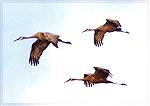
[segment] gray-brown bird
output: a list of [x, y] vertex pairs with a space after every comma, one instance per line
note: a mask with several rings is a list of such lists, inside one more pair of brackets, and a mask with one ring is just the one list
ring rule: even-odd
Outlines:
[[48, 46], [51, 42], [57, 49], [58, 47], [58, 42], [66, 43], [67, 44], [71, 44], [71, 42], [66, 41], [68, 42], [66, 42], [60, 39], [59, 40], [59, 35], [57, 35], [47, 32], [37, 32], [37, 33], [33, 35], [28, 37], [22, 36], [15, 40], [14, 41], [22, 40], [27, 39], [33, 38], [37, 38], [37, 39], [32, 45], [32, 46], [29, 59], [29, 64], [30, 62], [32, 66], [32, 63], [35, 67], [36, 66], [39, 64], [39, 60], [43, 52]]
[[121, 26], [121, 25], [118, 20], [106, 19], [106, 23], [103, 25], [95, 29], [87, 29], [82, 32], [82, 33], [88, 31], [94, 31], [94, 44], [99, 47], [99, 46], [103, 45], [103, 39], [105, 35], [106, 32], [112, 32], [116, 31], [119, 32], [128, 33], [129, 35], [129, 32], [127, 31], [122, 31]]
[[108, 69], [106, 69], [98, 67], [92, 67], [95, 69], [95, 73], [93, 74], [84, 74], [84, 78], [81, 79], [71, 78], [64, 82], [75, 81], [76, 80], [80, 81], [84, 81], [85, 86], [87, 87], [91, 87], [95, 84], [102, 83], [109, 83], [121, 85], [125, 85], [128, 86], [124, 83], [120, 83], [122, 84], [112, 82], [112, 81], [107, 80], [108, 75], [109, 76], [112, 77], [112, 75]]

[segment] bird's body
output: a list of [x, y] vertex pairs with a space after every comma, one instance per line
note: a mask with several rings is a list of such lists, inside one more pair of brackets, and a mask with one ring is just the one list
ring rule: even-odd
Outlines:
[[[77, 80], [82, 81], [84, 81], [84, 83], [87, 87], [91, 87], [95, 84], [102, 83], [108, 83], [117, 84], [119, 83], [115, 83], [111, 81], [107, 80], [108, 75], [109, 76], [112, 77], [112, 75], [108, 69], [106, 69], [98, 67], [92, 67], [95, 69], [95, 73], [93, 74], [84, 74], [84, 78], [80, 79], [70, 78], [69, 80], [65, 81], [65, 82]], [[123, 83], [121, 84], [118, 85], [127, 85]]]
[[115, 32], [113, 31], [128, 33], [130, 32], [124, 31], [121, 30], [121, 25], [118, 20], [106, 19], [106, 23], [104, 25], [97, 27], [99, 28], [93, 29], [87, 29], [84, 31], [82, 32], [90, 31], [94, 31], [94, 43], [96, 46], [100, 46], [103, 45], [103, 42], [102, 42], [106, 32]]
[[43, 52], [49, 45], [51, 42], [57, 49], [58, 47], [58, 42], [66, 43], [67, 44], [71, 44], [71, 42], [67, 42], [63, 41], [60, 39], [59, 40], [59, 35], [55, 35], [51, 33], [47, 32], [37, 32], [37, 33], [31, 36], [27, 37], [20, 37], [17, 39], [13, 41], [15, 41], [20, 40], [33, 38], [37, 38], [37, 39], [32, 45], [32, 46], [29, 59], [29, 64], [30, 62], [32, 66], [33, 63], [34, 67], [36, 64], [36, 67], [39, 63], [39, 60]]

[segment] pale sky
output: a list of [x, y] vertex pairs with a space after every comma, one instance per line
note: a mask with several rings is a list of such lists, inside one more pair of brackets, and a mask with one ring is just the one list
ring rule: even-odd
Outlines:
[[[85, 2], [71, 3], [67, 2], [31, 3], [8, 3], [10, 2], [3, 3], [3, 77], [3, 103], [43, 103], [57, 105], [93, 105], [108, 105], [113, 106], [132, 105], [148, 105], [148, 52], [148, 11], [146, 2], [138, 2], [114, 2]], [[37, 66], [31, 66], [28, 62], [31, 46], [35, 39], [14, 42], [12, 41], [22, 35], [29, 36], [39, 31], [44, 32], [49, 32], [60, 35], [60, 39], [72, 42], [72, 45], [68, 45], [60, 43], [58, 44], [59, 48], [58, 49], [51, 45], [44, 51], [40, 59], [40, 64]], [[109, 84], [96, 84], [93, 88], [88, 88], [84, 86], [83, 82], [76, 81], [72, 82], [64, 83], [64, 81], [70, 78], [83, 78], [83, 73], [94, 73], [93, 66], [96, 66], [109, 69], [113, 75], [113, 77], [108, 79], [115, 82], [121, 83], [125, 83], [129, 86], [121, 86]], [[94, 44], [93, 37], [94, 32], [89, 32], [83, 33], [81, 32], [87, 28], [95, 28], [105, 23], [106, 18], [115, 19], [120, 21], [123, 30], [131, 32], [130, 34], [120, 33], [119, 32], [107, 33], [103, 41], [104, 44], [100, 47], [96, 47]]]

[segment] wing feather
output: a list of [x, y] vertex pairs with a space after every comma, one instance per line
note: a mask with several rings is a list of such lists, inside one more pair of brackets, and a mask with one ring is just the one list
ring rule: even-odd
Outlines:
[[40, 56], [42, 55], [43, 51], [47, 48], [50, 43], [49, 41], [44, 41], [39, 40], [35, 41], [32, 45], [32, 46], [29, 59], [29, 64], [30, 62], [32, 66], [32, 64], [35, 66], [37, 66], [39, 63]]
[[109, 76], [112, 75], [108, 69], [106, 69], [98, 67], [92, 67], [95, 69], [95, 73], [93, 74], [94, 78], [99, 79], [105, 79]]
[[50, 41], [51, 41], [53, 45], [57, 48], [58, 48], [58, 41], [59, 35], [55, 35], [51, 33], [47, 32], [45, 32], [45, 34], [49, 40]]
[[104, 37], [105, 32], [99, 30], [95, 30], [94, 37], [94, 44], [99, 47], [100, 46], [104, 43], [102, 42]]
[[121, 25], [119, 21], [118, 20], [106, 19], [106, 21], [105, 25], [112, 25], [116, 27], [121, 27]]

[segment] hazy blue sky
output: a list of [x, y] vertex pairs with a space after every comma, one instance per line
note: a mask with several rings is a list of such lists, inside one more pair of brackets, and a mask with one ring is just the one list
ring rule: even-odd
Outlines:
[[[122, 3], [104, 2], [90, 3], [86, 2], [70, 3], [65, 2], [39, 3], [7, 3], [3, 3], [3, 76], [3, 103], [46, 103], [63, 104], [67, 103], [76, 104], [89, 105], [93, 103], [99, 105], [100, 102], [103, 105], [113, 105], [117, 106], [128, 105], [132, 106], [137, 104], [146, 105], [148, 104], [148, 51], [148, 17], [147, 2], [130, 2]], [[22, 35], [29, 36], [39, 31], [44, 32], [49, 32], [60, 35], [61, 39], [72, 42], [72, 45], [68, 45], [59, 43], [59, 49], [57, 49], [51, 45], [44, 51], [40, 59], [40, 63], [37, 67], [29, 65], [28, 60], [31, 46], [35, 39], [14, 42], [12, 41]], [[108, 78], [113, 81], [121, 83], [124, 82], [129, 86], [120, 86], [108, 84], [98, 84], [91, 88], [86, 88], [82, 82], [69, 82], [64, 84], [64, 81], [71, 77], [76, 78], [82, 78], [84, 73], [93, 73], [94, 71], [93, 66], [97, 66], [109, 69], [113, 75], [113, 78]], [[105, 23], [106, 18], [116, 19], [120, 21], [121, 25], [123, 26], [123, 30], [127, 30], [131, 34], [117, 33], [119, 32], [107, 33], [103, 40], [104, 45], [98, 48], [93, 44], [93, 32], [81, 33], [87, 28], [95, 28]]]

